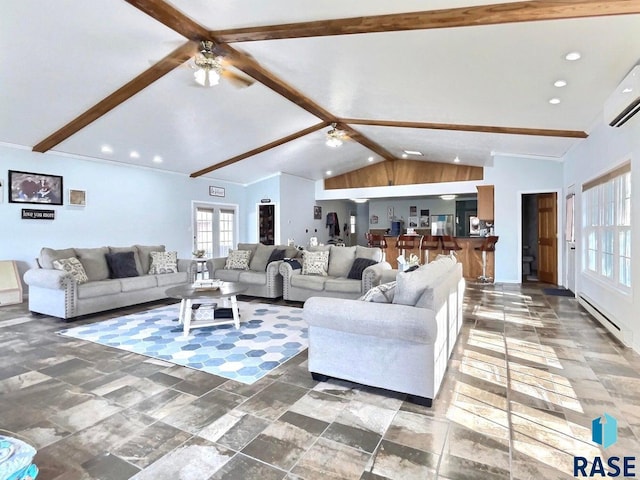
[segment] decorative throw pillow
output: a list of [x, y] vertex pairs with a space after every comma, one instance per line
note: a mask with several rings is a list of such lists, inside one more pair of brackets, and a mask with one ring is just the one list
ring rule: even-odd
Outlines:
[[225, 263], [224, 269], [241, 270], [249, 270], [249, 261], [252, 252], [249, 250], [230, 250], [227, 259]]
[[327, 276], [329, 257], [329, 251], [317, 251], [313, 252], [309, 251], [305, 251], [303, 255], [302, 275], [316, 275]]
[[[271, 254], [267, 262], [267, 267], [271, 262], [276, 261], [284, 260], [286, 251], [285, 249], [276, 249], [271, 252]], [[265, 269], [266, 271], [266, 267], [265, 265]]]
[[349, 272], [346, 278], [361, 280], [364, 270], [368, 267], [379, 263], [374, 260], [365, 258], [356, 258], [353, 263]]
[[163, 252], [152, 251], [150, 252], [151, 260], [151, 265], [149, 270], [149, 274], [157, 274], [176, 273], [178, 272], [177, 263], [177, 251]]
[[395, 293], [396, 285], [396, 281], [382, 284], [372, 288], [362, 296], [358, 299], [367, 302], [384, 303], [392, 303]]
[[133, 251], [110, 253], [105, 255], [110, 273], [110, 279], [120, 278], [133, 277], [139, 276], [136, 266], [135, 255]]
[[63, 271], [67, 272], [71, 274], [78, 284], [85, 283], [88, 281], [88, 278], [85, 271], [83, 266], [77, 258], [71, 257], [72, 258], [54, 260], [52, 263], [54, 269]]

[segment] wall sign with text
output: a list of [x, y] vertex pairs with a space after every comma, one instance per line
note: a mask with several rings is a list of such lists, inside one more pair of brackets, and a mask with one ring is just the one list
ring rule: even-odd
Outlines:
[[209, 186], [209, 196], [225, 197], [225, 188], [221, 187], [211, 186]]
[[34, 219], [55, 220], [55, 210], [28, 209], [22, 209], [21, 218], [24, 219]]

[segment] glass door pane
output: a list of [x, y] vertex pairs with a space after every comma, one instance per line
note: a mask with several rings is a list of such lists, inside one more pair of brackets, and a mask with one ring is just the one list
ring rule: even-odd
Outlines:
[[195, 235], [195, 250], [204, 250], [205, 252], [204, 256], [210, 259], [213, 255], [214, 249], [214, 232], [213, 228], [214, 208], [209, 208], [197, 207], [196, 210]]

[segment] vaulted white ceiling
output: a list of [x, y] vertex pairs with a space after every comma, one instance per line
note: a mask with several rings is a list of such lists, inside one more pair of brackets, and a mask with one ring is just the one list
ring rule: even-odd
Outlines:
[[[640, 14], [577, 19], [243, 42], [230, 44], [337, 118], [539, 129], [588, 131], [600, 117], [605, 99], [640, 58]], [[62, 1], [6, 0], [0, 16], [0, 142], [32, 147], [96, 104], [186, 41], [184, 37], [122, 0]], [[58, 152], [191, 174], [319, 124], [322, 120], [258, 82], [241, 90], [224, 81], [209, 89], [195, 85], [192, 70], [185, 65], [175, 69], [51, 149]], [[208, 30], [216, 30], [481, 5], [490, 2], [470, 1], [304, 0], [253, 0], [235, 1], [175, 0], [168, 3]], [[423, 151], [425, 161], [451, 162], [457, 155], [463, 164], [487, 165], [495, 153], [558, 159], [580, 139], [534, 135], [521, 135], [353, 124], [353, 128], [398, 158], [404, 149]], [[281, 171], [315, 180], [365, 166], [382, 158], [353, 140], [334, 150], [323, 143], [327, 126], [319, 130], [206, 174], [212, 178], [247, 184]], [[579, 51], [583, 58], [573, 63], [564, 59], [565, 53]], [[564, 88], [553, 87], [558, 78], [568, 81]], [[562, 100], [557, 106], [547, 102], [552, 96]], [[137, 151], [140, 158], [130, 158], [130, 151]], [[113, 152], [100, 151], [107, 144]]]

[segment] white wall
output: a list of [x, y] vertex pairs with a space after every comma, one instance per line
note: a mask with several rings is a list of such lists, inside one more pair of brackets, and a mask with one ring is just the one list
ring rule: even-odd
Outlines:
[[[495, 156], [493, 167], [485, 167], [484, 184], [494, 184], [494, 200], [495, 232], [499, 237], [495, 254], [495, 278], [496, 282], [521, 283], [521, 195], [527, 193], [556, 192], [558, 196], [558, 225], [561, 232], [563, 212], [563, 197], [562, 191], [563, 165], [560, 161], [535, 159], [519, 157]], [[558, 270], [563, 264], [563, 255], [561, 242], [559, 240]], [[559, 279], [564, 277], [559, 273]]]
[[[640, 114], [636, 116], [621, 128], [612, 128], [602, 123], [590, 133], [589, 137], [566, 155], [564, 183], [566, 188], [573, 185], [575, 193], [576, 243], [576, 291], [585, 294], [599, 306], [601, 310], [616, 321], [626, 331], [635, 350], [640, 352], [640, 318], [637, 313], [640, 309], [640, 262], [637, 258], [640, 254], [640, 187]], [[582, 270], [584, 249], [581, 225], [582, 219], [582, 184], [595, 178], [627, 160], [631, 160], [632, 192], [632, 244], [631, 248], [634, 259], [632, 263], [632, 279], [633, 295], [626, 295], [600, 282], [585, 274]]]
[[[0, 180], [3, 186], [0, 207], [0, 259], [17, 260], [21, 274], [33, 264], [42, 247], [62, 248], [71, 247], [125, 246], [135, 244], [165, 244], [169, 250], [177, 250], [180, 257], [190, 257], [192, 251], [191, 200], [222, 203], [239, 204], [239, 215], [244, 217], [244, 187], [219, 181], [192, 179], [187, 176], [97, 161], [91, 161], [48, 153], [42, 154], [23, 149], [0, 145]], [[64, 206], [54, 206], [8, 203], [8, 170], [14, 170], [63, 176]], [[21, 208], [46, 209], [55, 210], [56, 220], [21, 220]], [[83, 207], [67, 205], [68, 188], [87, 190], [87, 206]], [[225, 197], [211, 197], [208, 193], [209, 185], [225, 187]], [[246, 234], [241, 227], [240, 236]]]
[[291, 175], [281, 173], [280, 180], [281, 208], [281, 235], [282, 243], [285, 243], [290, 237], [295, 240], [296, 245], [308, 245], [309, 238], [314, 235], [313, 230], [317, 225], [313, 217], [314, 207], [316, 204], [314, 196], [314, 181]]

